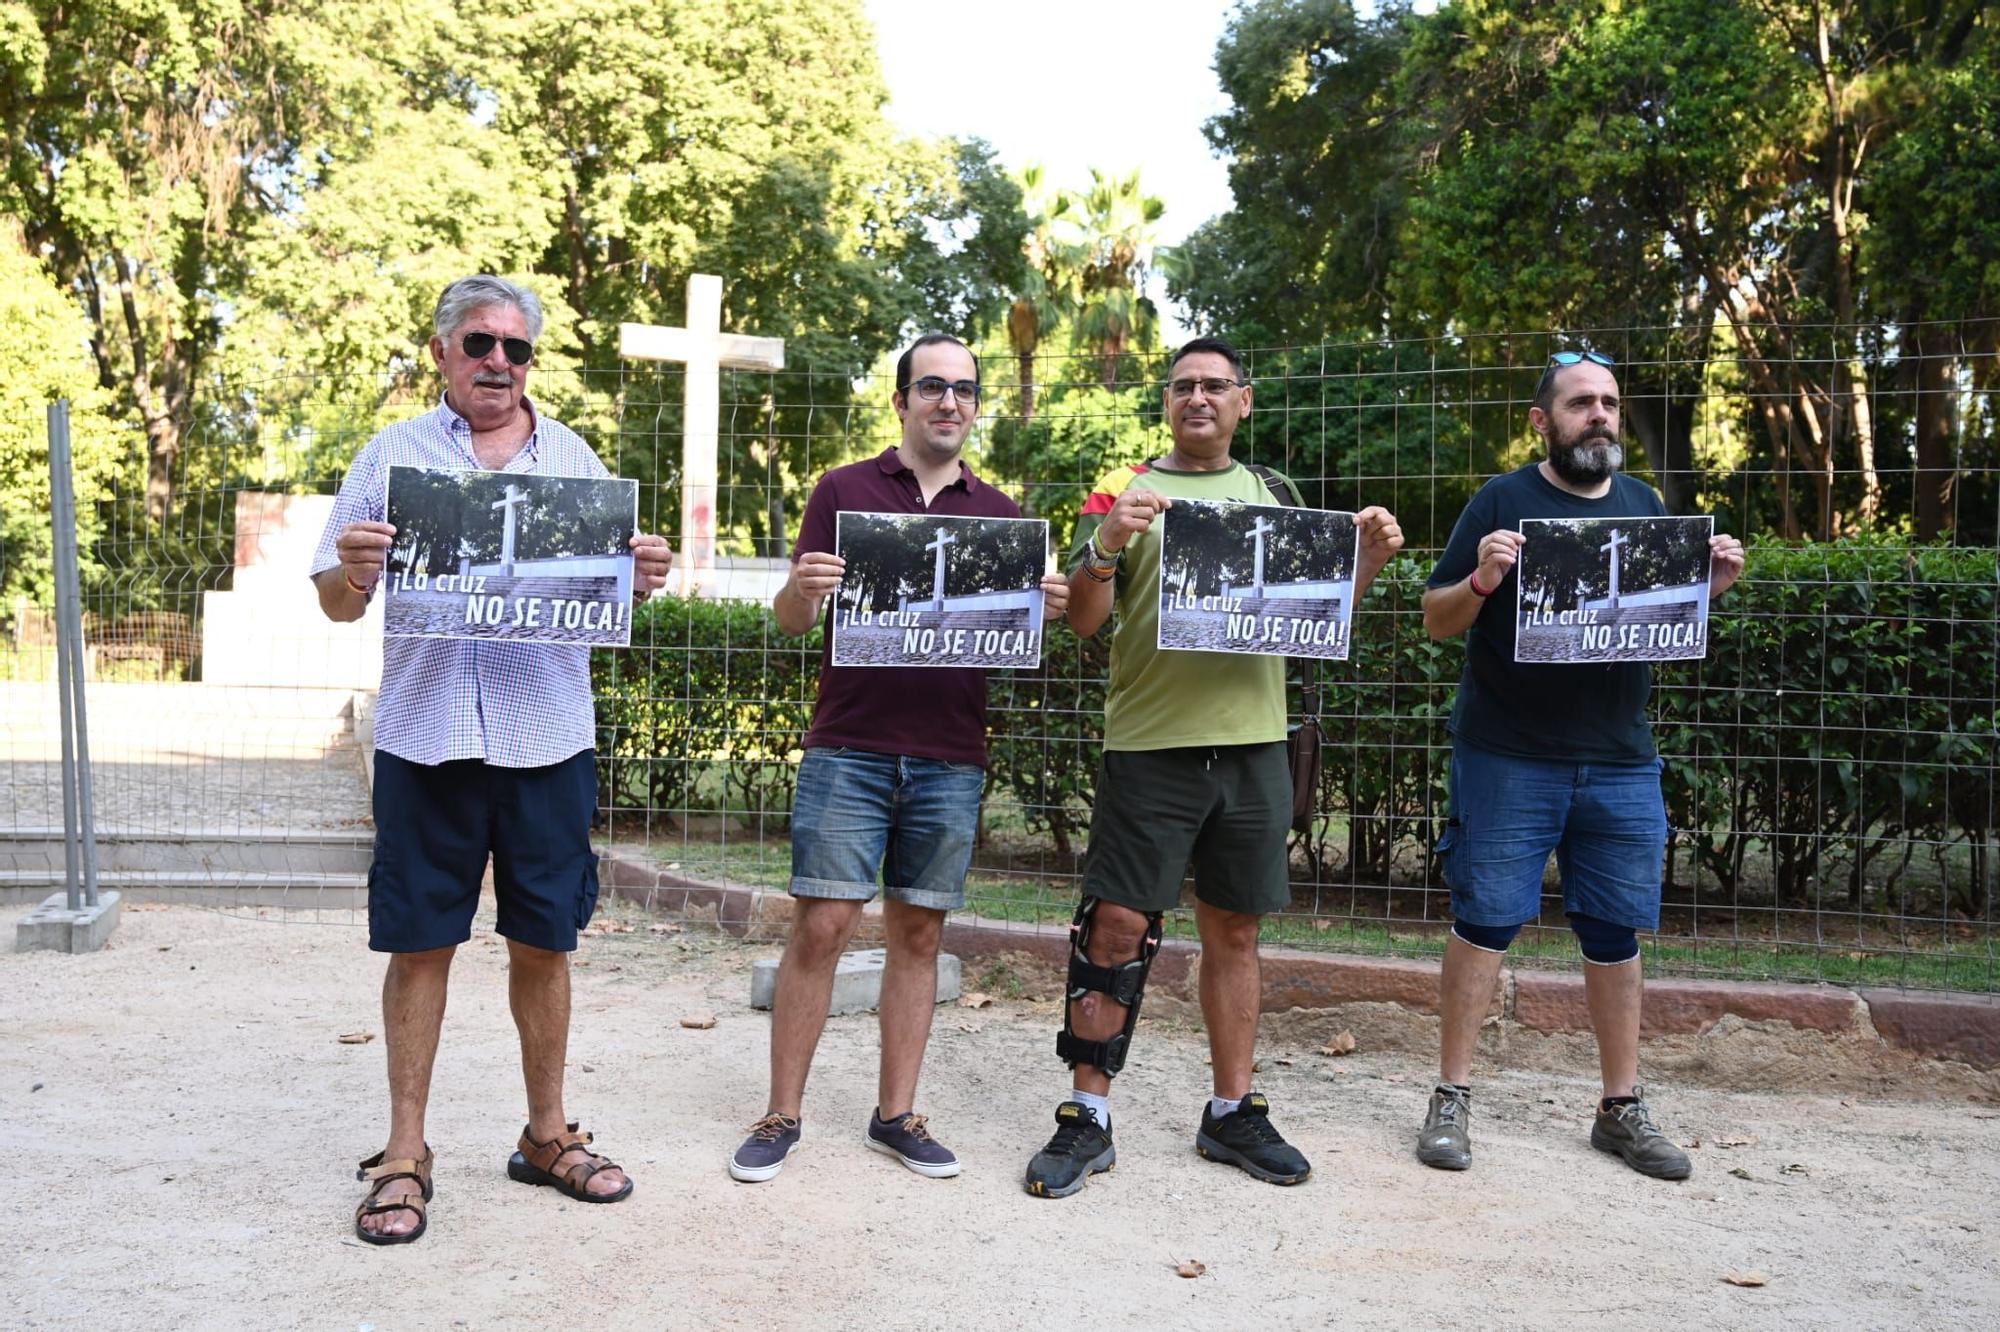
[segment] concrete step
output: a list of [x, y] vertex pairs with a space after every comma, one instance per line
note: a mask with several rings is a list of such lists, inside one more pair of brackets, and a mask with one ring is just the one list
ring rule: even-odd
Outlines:
[[[352, 741], [354, 694], [351, 690], [278, 688], [198, 684], [93, 684], [85, 692], [86, 721], [93, 756], [108, 757], [138, 753], [226, 758], [300, 758], [322, 754]], [[0, 758], [29, 761], [59, 758], [62, 731], [60, 703], [52, 684], [7, 683], [0, 686]]]
[[[836, 965], [830, 1011], [835, 1016], [878, 1009], [886, 956], [885, 949], [868, 949], [842, 953]], [[750, 1006], [754, 1009], [769, 1010], [773, 1005], [780, 964], [779, 958], [753, 962]], [[937, 962], [936, 1002], [941, 1004], [956, 1000], [961, 994], [962, 966], [957, 955], [939, 952]]]
[[[367, 883], [365, 874], [233, 874], [190, 872], [99, 872], [99, 890], [117, 890], [125, 903], [155, 901], [225, 907], [260, 906], [307, 910], [354, 910], [366, 907]], [[40, 903], [52, 894], [64, 890], [63, 876], [0, 870], [0, 904]]]
[[[236, 830], [126, 830], [100, 827], [95, 840], [100, 872], [243, 874], [366, 874], [373, 852], [373, 832], [366, 828], [303, 831], [276, 829]], [[61, 876], [66, 862], [62, 828], [0, 829], [0, 870]]]

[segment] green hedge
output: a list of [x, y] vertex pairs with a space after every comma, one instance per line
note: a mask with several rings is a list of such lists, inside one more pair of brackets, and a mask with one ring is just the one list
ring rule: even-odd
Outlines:
[[[1756, 545], [1745, 580], [1716, 606], [1707, 661], [1658, 667], [1654, 711], [1675, 840], [1668, 866], [1670, 896], [1803, 907], [1840, 905], [1894, 915], [1991, 914], [2000, 634], [1993, 552], [1846, 541], [1821, 546]], [[631, 652], [597, 654], [607, 788], [615, 805], [781, 815], [789, 809], [795, 757], [810, 716], [820, 637], [784, 638], [765, 607], [658, 600], [641, 611]], [[1317, 881], [1377, 886], [1435, 882], [1428, 852], [1445, 808], [1448, 715], [1463, 659], [1459, 642], [1433, 643], [1423, 633], [1419, 603], [1431, 560], [1396, 560], [1357, 612], [1353, 662], [1325, 669], [1327, 745], [1321, 823], [1296, 847]], [[1081, 849], [1098, 759], [1106, 646], [1052, 632], [1040, 670], [992, 675], [990, 797], [1017, 805], [1026, 824], [1066, 855]]]

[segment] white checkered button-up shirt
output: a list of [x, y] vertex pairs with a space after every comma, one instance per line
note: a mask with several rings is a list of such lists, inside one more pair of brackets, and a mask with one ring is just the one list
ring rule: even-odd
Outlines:
[[[593, 746], [595, 731], [587, 646], [402, 637], [384, 639], [383, 668], [375, 724], [376, 748], [427, 766], [460, 759], [478, 759], [500, 767], [536, 767], [557, 763]], [[335, 545], [340, 532], [356, 521], [386, 522], [387, 467], [394, 465], [467, 470], [482, 469], [472, 445], [470, 424], [442, 399], [433, 412], [384, 428], [356, 456], [320, 540], [311, 571], [314, 576], [340, 565]], [[536, 423], [530, 439], [502, 471], [564, 476], [605, 477], [610, 471], [575, 432], [541, 415], [524, 396]]]

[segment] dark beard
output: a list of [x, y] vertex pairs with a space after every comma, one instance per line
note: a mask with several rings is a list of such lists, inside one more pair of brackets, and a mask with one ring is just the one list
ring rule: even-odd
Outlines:
[[1559, 477], [1573, 485], [1592, 485], [1605, 480], [1621, 468], [1623, 459], [1622, 447], [1613, 439], [1599, 434], [1584, 439], [1552, 444], [1549, 453], [1550, 464]]

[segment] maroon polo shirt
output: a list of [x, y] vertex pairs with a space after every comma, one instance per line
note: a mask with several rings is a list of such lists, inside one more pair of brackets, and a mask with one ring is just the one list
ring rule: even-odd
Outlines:
[[[818, 697], [807, 744], [985, 765], [986, 672], [979, 668], [868, 666], [835, 667], [830, 663], [833, 599], [829, 597]], [[1019, 506], [1001, 491], [978, 479], [961, 459], [958, 478], [936, 493], [926, 507], [916, 475], [902, 464], [894, 447], [876, 457], [832, 469], [821, 477], [808, 502], [792, 558], [808, 552], [835, 552], [837, 513], [843, 511], [1019, 518]]]

